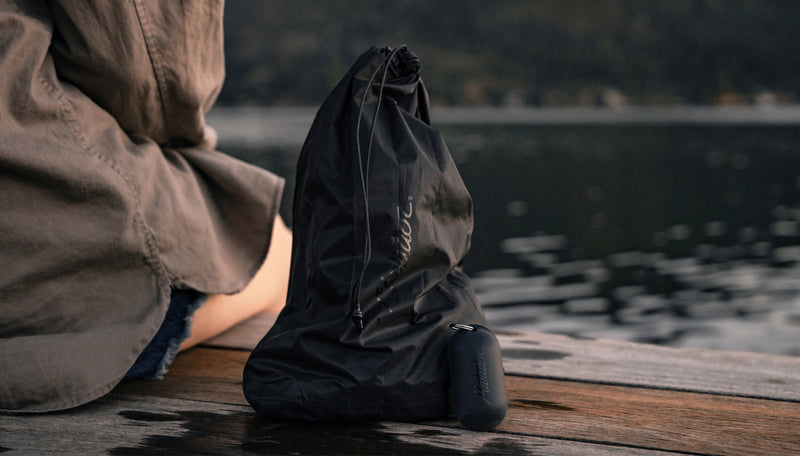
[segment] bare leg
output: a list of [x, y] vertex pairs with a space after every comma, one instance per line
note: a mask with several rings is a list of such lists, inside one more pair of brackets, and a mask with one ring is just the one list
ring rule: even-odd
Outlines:
[[239, 293], [231, 295], [214, 294], [209, 296], [207, 302], [195, 312], [191, 328], [192, 335], [180, 345], [179, 352], [203, 342], [221, 333], [235, 325], [261, 312], [268, 311], [279, 312], [285, 303], [288, 287], [289, 271], [291, 255], [292, 234], [280, 217], [276, 217], [269, 251], [266, 260], [247, 287]]

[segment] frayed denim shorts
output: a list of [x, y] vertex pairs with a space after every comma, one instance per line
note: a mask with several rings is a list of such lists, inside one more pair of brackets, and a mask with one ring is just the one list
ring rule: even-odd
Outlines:
[[205, 303], [207, 296], [203, 293], [192, 290], [183, 290], [173, 289], [167, 313], [163, 322], [156, 334], [123, 378], [123, 380], [130, 380], [142, 378], [153, 379], [158, 379], [162, 378], [175, 357], [182, 342], [191, 336], [191, 322], [195, 311]]

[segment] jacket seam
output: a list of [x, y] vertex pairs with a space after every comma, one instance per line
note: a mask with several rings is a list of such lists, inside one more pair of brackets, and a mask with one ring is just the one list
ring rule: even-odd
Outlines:
[[136, 230], [143, 239], [146, 247], [146, 261], [162, 286], [169, 284], [169, 275], [165, 266], [160, 258], [158, 245], [154, 234], [145, 221], [143, 214], [137, 186], [133, 179], [123, 170], [117, 164], [111, 157], [98, 151], [87, 138], [83, 127], [77, 117], [71, 103], [64, 95], [62, 91], [47, 81], [43, 76], [38, 79], [47, 92], [56, 102], [71, 132], [81, 148], [87, 153], [97, 159], [106, 166], [124, 182], [132, 198], [134, 207], [133, 217]]
[[166, 75], [160, 52], [158, 48], [149, 16], [141, 0], [133, 0], [133, 2], [144, 40], [154, 73], [160, 101], [160, 105], [162, 114], [166, 128], [167, 140], [172, 136], [172, 128], [166, 107], [167, 93]]

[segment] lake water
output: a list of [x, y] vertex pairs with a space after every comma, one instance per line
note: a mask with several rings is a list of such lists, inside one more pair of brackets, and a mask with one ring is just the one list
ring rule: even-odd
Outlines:
[[[800, 355], [800, 128], [800, 115], [795, 111], [681, 109], [661, 110], [594, 111], [546, 110], [499, 111], [455, 110], [434, 113], [434, 125], [442, 132], [475, 203], [475, 227], [471, 251], [465, 263], [492, 326], [497, 329], [550, 332], [583, 337], [601, 337], [662, 344]], [[289, 219], [295, 162], [313, 115], [313, 109], [217, 110], [209, 117], [220, 133], [220, 149], [272, 170], [288, 179], [282, 210], [284, 217]]]

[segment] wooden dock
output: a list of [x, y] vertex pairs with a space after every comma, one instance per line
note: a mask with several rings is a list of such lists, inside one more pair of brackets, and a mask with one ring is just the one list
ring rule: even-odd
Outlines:
[[543, 334], [500, 334], [510, 405], [506, 420], [493, 432], [474, 432], [463, 429], [455, 420], [415, 423], [386, 422], [316, 425], [271, 422], [255, 415], [241, 392], [241, 372], [250, 350], [269, 327], [270, 317], [260, 316], [205, 345], [180, 354], [164, 380], [125, 382], [104, 398], [74, 410], [49, 414], [0, 416], [0, 453], [16, 454], [245, 455], [276, 454], [319, 455], [406, 454], [415, 455], [473, 454], [478, 455], [532, 454], [543, 455], [800, 455], [800, 357], [663, 347], [606, 340], [590, 340]]

